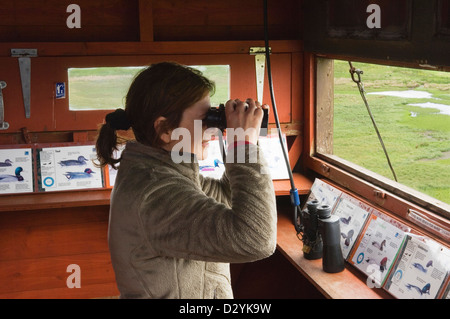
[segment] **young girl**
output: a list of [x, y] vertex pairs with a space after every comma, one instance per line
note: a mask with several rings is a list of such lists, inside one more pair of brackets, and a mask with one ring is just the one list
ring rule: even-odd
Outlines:
[[[121, 161], [111, 198], [109, 226], [109, 246], [117, 283], [122, 298], [232, 298], [229, 263], [250, 262], [270, 256], [274, 251], [276, 244], [276, 203], [271, 176], [264, 173], [264, 165], [257, 142], [263, 114], [260, 104], [250, 99], [245, 101], [235, 100], [227, 101], [225, 110], [228, 128], [240, 128], [249, 133], [244, 137], [236, 137], [228, 142], [232, 154], [245, 154], [244, 161], [232, 159], [225, 163], [225, 172], [221, 180], [206, 178], [199, 174], [198, 160], [203, 158], [207, 141], [203, 139], [204, 134], [196, 134], [194, 123], [203, 120], [210, 107], [209, 95], [214, 91], [214, 84], [194, 69], [174, 63], [165, 62], [152, 65], [139, 73], [131, 85], [127, 95], [125, 111], [119, 109], [107, 115], [105, 124], [101, 127], [96, 145], [99, 161], [102, 166], [109, 164], [114, 166]], [[183, 136], [191, 147], [190, 161], [184, 161], [178, 164], [173, 161], [172, 149], [181, 141], [173, 138], [172, 132], [180, 130], [191, 133]], [[131, 127], [136, 140], [127, 144], [119, 161], [111, 156], [117, 147], [117, 130], [126, 130]], [[202, 133], [207, 128], [203, 124]], [[256, 162], [248, 159], [257, 158]]]

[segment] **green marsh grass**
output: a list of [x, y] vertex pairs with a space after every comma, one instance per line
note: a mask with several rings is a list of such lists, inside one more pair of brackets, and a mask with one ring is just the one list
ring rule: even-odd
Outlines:
[[[446, 203], [450, 203], [450, 115], [438, 114], [439, 110], [408, 105], [411, 104], [431, 102], [450, 106], [450, 73], [359, 63], [354, 62], [353, 66], [363, 70], [362, 79], [366, 93], [389, 91], [404, 91], [408, 90], [425, 91], [432, 94], [432, 98], [407, 98], [369, 94], [365, 94], [386, 147], [399, 182], [407, 186], [422, 192]], [[383, 176], [394, 179], [365, 106], [355, 83], [351, 80], [348, 62], [335, 60], [334, 107], [334, 129], [333, 154], [364, 167]]]
[[[125, 98], [130, 85], [133, 79], [139, 71], [145, 67], [101, 67], [99, 68], [77, 68], [69, 69], [69, 102], [71, 110], [94, 110], [123, 108], [125, 104]], [[216, 92], [211, 98], [211, 104], [216, 105], [226, 102], [229, 98], [229, 67], [226, 65], [209, 65], [207, 66], [196, 66], [206, 77], [214, 81], [216, 85]]]

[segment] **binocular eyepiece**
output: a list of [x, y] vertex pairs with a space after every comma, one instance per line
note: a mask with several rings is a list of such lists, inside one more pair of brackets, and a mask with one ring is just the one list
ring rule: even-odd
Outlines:
[[[203, 120], [207, 127], [208, 128], [219, 128], [222, 132], [227, 128], [227, 124], [225, 112], [225, 105], [220, 103], [219, 107], [211, 107], [208, 111], [204, 120]], [[264, 114], [261, 126], [261, 130], [260, 135], [266, 135], [268, 126], [268, 109], [263, 109]]]
[[344, 270], [345, 266], [340, 243], [340, 230], [339, 217], [335, 215], [331, 215], [331, 207], [328, 205], [320, 205], [317, 200], [307, 201], [307, 208], [301, 212], [301, 218], [303, 225], [303, 251], [305, 259], [313, 260], [322, 258], [323, 271], [330, 273], [336, 273]]

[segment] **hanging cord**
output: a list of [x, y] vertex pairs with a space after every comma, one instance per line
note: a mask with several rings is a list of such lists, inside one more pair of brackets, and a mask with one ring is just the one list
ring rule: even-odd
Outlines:
[[[365, 93], [364, 86], [361, 80], [361, 74], [363, 74], [363, 71], [359, 69], [354, 68], [352, 65], [351, 61], [348, 61], [350, 68], [349, 72], [350, 72], [352, 80], [357, 84], [360, 94], [363, 100], [368, 112], [376, 132], [379, 140], [382, 147], [391, 171], [394, 177], [395, 181], [397, 181], [397, 177], [393, 168], [383, 141], [380, 133], [377, 126], [370, 108], [365, 96]], [[356, 79], [355, 77], [355, 73], [357, 77]]]
[[265, 52], [267, 68], [268, 80], [272, 104], [272, 107], [277, 130], [285, 162], [289, 176], [291, 187], [290, 193], [291, 203], [294, 207], [295, 211], [294, 218], [294, 222], [295, 228], [299, 234], [302, 226], [298, 225], [297, 217], [300, 210], [300, 201], [297, 188], [296, 188], [294, 183], [293, 174], [291, 170], [288, 156], [287, 151], [287, 147], [285, 147], [280, 126], [277, 110], [273, 86], [270, 58], [270, 52], [268, 32], [268, 9], [267, 0], [264, 0], [264, 25], [265, 47]]

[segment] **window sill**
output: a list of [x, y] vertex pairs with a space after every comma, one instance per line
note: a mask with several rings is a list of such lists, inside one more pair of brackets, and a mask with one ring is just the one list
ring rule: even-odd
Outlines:
[[[298, 191], [299, 195], [304, 195], [308, 194], [310, 190], [313, 183], [313, 180], [299, 173], [293, 173], [294, 181], [296, 187]], [[290, 191], [291, 187], [289, 178], [286, 180], [277, 180], [273, 181], [276, 196], [290, 195]]]
[[0, 212], [13, 211], [22, 211], [44, 209], [62, 208], [71, 207], [79, 207], [94, 206], [109, 205], [111, 189], [103, 189], [76, 191], [47, 192], [20, 194], [15, 194], [0, 196]]
[[[338, 186], [356, 194], [366, 201], [379, 207], [384, 211], [391, 213], [407, 223], [412, 227], [417, 229], [434, 239], [444, 243], [448, 242], [450, 234], [450, 211], [445, 203], [435, 203], [436, 200], [407, 188], [405, 186], [378, 175], [346, 161], [333, 156], [326, 155], [320, 155], [320, 157], [308, 157], [306, 160], [308, 168], [326, 178], [334, 183]], [[415, 214], [421, 216], [422, 221], [414, 218]]]
[[302, 248], [302, 242], [297, 238], [295, 229], [291, 219], [286, 215], [287, 209], [279, 208], [278, 218], [277, 241], [278, 250], [327, 298], [336, 299], [393, 299], [386, 291], [379, 288], [369, 288], [366, 284], [364, 276], [355, 269], [352, 269], [350, 265], [346, 265], [346, 269], [339, 273], [332, 274], [324, 272], [322, 268], [322, 259], [314, 260], [308, 260], [303, 257]]

